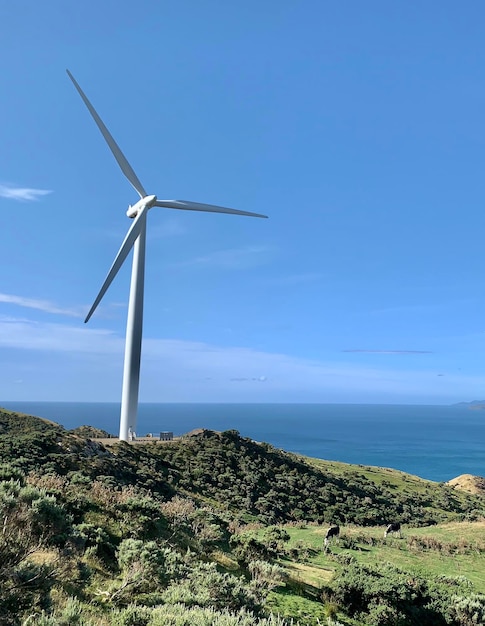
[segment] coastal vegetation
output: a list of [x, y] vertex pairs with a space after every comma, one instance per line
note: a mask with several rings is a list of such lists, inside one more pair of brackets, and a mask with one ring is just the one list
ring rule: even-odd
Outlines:
[[[233, 626], [346, 625], [397, 626], [432, 625], [466, 626], [485, 623], [485, 576], [481, 565], [485, 552], [485, 496], [391, 470], [304, 458], [240, 436], [236, 431], [202, 431], [171, 442], [132, 445], [120, 442], [105, 446], [94, 438], [107, 435], [88, 427], [69, 432], [53, 422], [0, 409], [0, 509], [2, 528], [0, 540], [0, 626], [124, 626], [197, 625]], [[325, 548], [322, 540], [330, 524], [340, 524], [340, 538]], [[392, 520], [402, 523], [402, 536], [384, 537], [384, 526]]]

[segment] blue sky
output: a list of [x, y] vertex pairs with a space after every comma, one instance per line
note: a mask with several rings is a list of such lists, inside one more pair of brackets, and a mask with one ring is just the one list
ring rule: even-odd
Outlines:
[[483, 239], [485, 230], [485, 43], [483, 37], [485, 6], [480, 0], [418, 3], [350, 0], [346, 2], [270, 0], [230, 3], [219, 0], [42, 2], [0, 3], [2, 37], [0, 119], [0, 211], [3, 215], [0, 278], [0, 400], [119, 401], [130, 265], [123, 268], [88, 325], [82, 322], [131, 223], [124, 213], [137, 199], [66, 74], [68, 67], [93, 103], [149, 193], [268, 214], [270, 220], [156, 209], [149, 213], [144, 335], [140, 401], [445, 403], [485, 398], [485, 312]]

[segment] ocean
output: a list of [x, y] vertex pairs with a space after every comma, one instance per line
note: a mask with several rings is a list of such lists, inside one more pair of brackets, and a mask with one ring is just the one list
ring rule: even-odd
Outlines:
[[[485, 476], [485, 410], [472, 410], [466, 406], [325, 404], [143, 404], [139, 406], [137, 435], [141, 436], [150, 433], [157, 434], [161, 431], [173, 431], [176, 436], [200, 427], [216, 430], [237, 429], [242, 436], [269, 443], [278, 448], [318, 458], [358, 464], [395, 468], [433, 481], [446, 481], [464, 473]], [[118, 435], [119, 403], [7, 402], [2, 405], [8, 409], [48, 418], [70, 429], [83, 425], [92, 425]]]

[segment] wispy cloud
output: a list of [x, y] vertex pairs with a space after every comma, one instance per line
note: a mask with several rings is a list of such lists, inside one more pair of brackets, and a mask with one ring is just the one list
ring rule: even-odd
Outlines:
[[241, 248], [215, 251], [209, 254], [193, 258], [176, 264], [177, 267], [217, 267], [227, 269], [244, 269], [261, 265], [266, 262], [275, 249], [269, 246], [262, 245], [260, 246], [250, 246]]
[[[415, 401], [432, 397], [442, 401], [446, 398], [475, 397], [483, 387], [483, 375], [447, 374], [446, 390], [434, 370], [410, 367], [404, 370], [389, 366], [375, 367], [368, 363], [356, 364], [353, 359], [342, 362], [307, 359], [288, 354], [262, 351], [240, 346], [231, 347], [191, 341], [145, 337], [143, 343], [142, 400], [148, 402], [206, 402], [285, 402], [289, 401], [326, 402], [403, 401]], [[30, 396], [61, 399], [77, 398], [86, 390], [83, 400], [118, 400], [123, 360], [124, 339], [122, 335], [108, 330], [90, 328], [86, 326], [44, 322], [0, 316], [0, 352], [9, 357], [0, 361], [0, 394], [15, 394], [12, 378], [25, 380], [22, 386]], [[67, 380], [65, 388], [59, 385], [58, 379]], [[16, 370], [12, 372], [12, 363], [18, 363]], [[16, 355], [13, 349], [25, 353]]]
[[83, 353], [95, 354], [115, 354], [122, 355], [124, 340], [108, 330], [89, 329], [85, 326], [71, 326], [67, 324], [37, 322], [24, 318], [17, 318], [5, 316], [0, 316], [0, 346], [25, 350], [46, 351], [53, 353], [62, 352], [79, 355]]
[[12, 304], [27, 308], [39, 310], [49, 313], [58, 314], [73, 317], [83, 317], [84, 313], [84, 310], [76, 309], [68, 309], [59, 307], [52, 303], [46, 300], [39, 300], [8, 294], [0, 293], [0, 302]]
[[322, 276], [323, 275], [319, 273], [310, 272], [306, 273], [302, 273], [290, 274], [279, 276], [274, 277], [266, 281], [272, 285], [289, 286], [296, 286], [296, 285], [312, 283], [321, 280]]
[[430, 354], [433, 352], [428, 350], [395, 350], [373, 349], [345, 349], [341, 352], [351, 353], [384, 354]]
[[37, 201], [42, 197], [53, 192], [48, 190], [29, 188], [24, 188], [12, 186], [10, 185], [0, 184], [0, 197], [21, 201]]

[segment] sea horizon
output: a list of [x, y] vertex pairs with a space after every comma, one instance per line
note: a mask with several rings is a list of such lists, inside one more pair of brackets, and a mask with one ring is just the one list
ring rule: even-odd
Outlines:
[[[355, 464], [392, 468], [435, 481], [446, 481], [462, 474], [485, 475], [485, 411], [471, 409], [469, 403], [437, 404], [283, 403], [139, 403], [137, 434], [141, 436], [150, 433], [156, 435], [162, 431], [171, 431], [177, 436], [198, 428], [214, 430], [237, 430], [241, 436], [269, 443], [277, 448], [311, 457]], [[120, 402], [89, 402], [5, 401], [0, 404], [7, 409], [49, 419], [69, 430], [84, 425], [94, 426], [114, 435], [118, 435]]]

